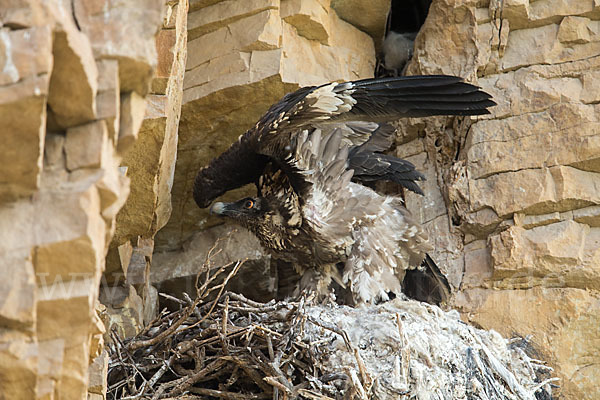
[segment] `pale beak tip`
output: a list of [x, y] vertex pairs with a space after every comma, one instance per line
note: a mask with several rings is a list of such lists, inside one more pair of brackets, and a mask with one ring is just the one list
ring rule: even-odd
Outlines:
[[225, 204], [221, 202], [216, 202], [210, 207], [209, 212], [211, 214], [221, 215], [223, 213], [225, 206]]

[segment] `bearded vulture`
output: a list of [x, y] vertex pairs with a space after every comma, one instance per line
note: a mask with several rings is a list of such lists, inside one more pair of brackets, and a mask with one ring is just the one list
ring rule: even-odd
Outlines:
[[[289, 94], [269, 109], [256, 125], [245, 133], [226, 151], [198, 172], [194, 184], [194, 199], [200, 208], [207, 207], [219, 195], [248, 183], [256, 183], [258, 196], [231, 203], [214, 203], [210, 213], [230, 218], [253, 232], [274, 258], [291, 263], [301, 276], [300, 285], [303, 290], [311, 289], [326, 297], [332, 280], [350, 291], [355, 304], [372, 303], [388, 299], [389, 293], [400, 293], [402, 280], [406, 271], [421, 267], [438, 269], [426, 253], [432, 249], [423, 230], [404, 207], [399, 197], [381, 195], [361, 183], [379, 180], [394, 181], [415, 192], [423, 194], [416, 182], [424, 178], [410, 162], [381, 153], [390, 147], [393, 141], [393, 129], [383, 122], [404, 117], [418, 117], [438, 115], [474, 115], [489, 114], [488, 107], [495, 105], [488, 94], [458, 77], [434, 75], [372, 79], [302, 88]], [[445, 279], [438, 270], [433, 273], [447, 286]]]

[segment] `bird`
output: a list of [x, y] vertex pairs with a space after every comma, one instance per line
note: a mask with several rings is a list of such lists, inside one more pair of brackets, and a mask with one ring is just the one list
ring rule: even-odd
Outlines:
[[396, 75], [402, 70], [413, 54], [414, 42], [418, 32], [411, 32], [401, 33], [390, 31], [383, 42], [382, 49], [385, 69], [396, 71]]
[[[419, 194], [423, 193], [416, 182], [425, 178], [410, 162], [382, 153], [393, 144], [393, 128], [386, 122], [397, 118], [439, 115], [484, 115], [495, 104], [489, 94], [457, 77], [442, 75], [417, 76], [369, 79], [301, 88], [285, 96], [227, 150], [199, 171], [194, 182], [193, 197], [199, 207], [204, 208], [223, 193], [248, 183], [255, 183], [258, 195], [230, 203], [216, 202], [209, 208], [212, 214], [231, 219], [251, 231], [274, 258], [292, 264], [299, 275], [301, 290], [313, 290], [321, 297], [327, 296], [332, 282], [349, 291], [354, 304], [374, 304], [402, 291], [402, 280], [406, 272], [423, 267], [437, 269], [428, 254], [432, 249], [424, 230], [404, 206], [401, 197], [380, 194], [365, 184], [379, 180], [393, 181]], [[439, 269], [433, 273], [443, 287], [448, 285]]]

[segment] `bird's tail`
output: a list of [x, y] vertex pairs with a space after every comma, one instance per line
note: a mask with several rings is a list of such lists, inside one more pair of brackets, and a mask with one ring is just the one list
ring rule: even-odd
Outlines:
[[449, 298], [451, 293], [451, 289], [447, 279], [430, 256], [426, 255], [422, 263], [421, 268], [407, 270], [403, 283], [403, 291], [407, 296], [416, 300], [423, 301], [433, 304], [440, 304], [446, 302]]

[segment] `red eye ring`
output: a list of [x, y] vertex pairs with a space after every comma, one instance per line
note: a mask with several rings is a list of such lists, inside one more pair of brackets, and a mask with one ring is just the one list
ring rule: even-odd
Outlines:
[[246, 200], [244, 204], [245, 208], [250, 209], [254, 207], [254, 201], [250, 199]]

